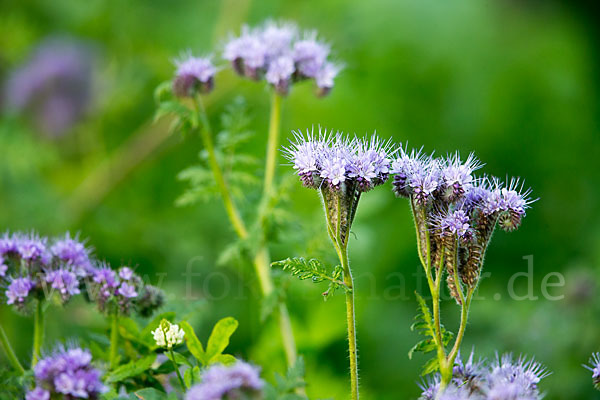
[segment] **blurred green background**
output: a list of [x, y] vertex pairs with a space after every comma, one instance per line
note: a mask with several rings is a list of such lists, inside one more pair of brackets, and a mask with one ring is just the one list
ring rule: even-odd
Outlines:
[[[161, 272], [173, 307], [186, 308], [203, 300], [195, 319], [204, 338], [216, 320], [229, 314], [240, 320], [240, 330], [233, 336], [232, 352], [263, 366], [267, 378], [285, 368], [275, 321], [259, 322], [259, 291], [249, 266], [232, 262], [217, 264], [220, 254], [235, 239], [218, 200], [184, 208], [173, 205], [187, 185], [175, 179], [179, 171], [197, 162], [200, 138], [169, 134], [166, 120], [153, 124], [155, 86], [173, 76], [172, 59], [187, 48], [199, 54], [210, 53], [243, 23], [257, 24], [270, 17], [297, 21], [301, 27], [318, 29], [346, 66], [329, 98], [316, 99], [309, 84], [295, 87], [283, 104], [282, 135], [289, 138], [291, 130], [320, 125], [358, 134], [373, 133], [439, 154], [474, 151], [485, 164], [486, 174], [523, 176], [539, 201], [534, 204], [521, 228], [513, 234], [496, 233], [484, 267], [490, 275], [481, 283], [463, 348], [493, 359], [495, 351], [532, 355], [554, 373], [540, 384], [548, 399], [600, 399], [592, 387], [590, 373], [582, 368], [592, 352], [600, 350], [600, 300], [598, 272], [600, 257], [599, 185], [600, 150], [599, 45], [593, 3], [543, 1], [323, 0], [269, 1], [233, 0], [213, 1], [5, 0], [0, 4], [0, 78], [5, 81], [46, 37], [78, 38], [94, 50], [92, 102], [82, 119], [62, 135], [50, 137], [28, 115], [5, 111], [0, 118], [0, 228], [8, 230], [36, 230], [45, 235], [80, 232], [102, 260], [132, 264], [158, 284]], [[416, 312], [414, 289], [424, 292], [408, 203], [394, 198], [388, 184], [362, 197], [349, 250], [356, 281], [361, 384], [365, 399], [408, 399], [418, 397], [419, 370], [425, 358], [408, 359], [406, 354], [419, 337], [408, 329]], [[288, 300], [300, 352], [307, 361], [308, 394], [313, 398], [346, 398], [348, 385], [343, 296], [324, 303], [319, 295], [326, 288], [289, 279]], [[291, 213], [272, 248], [273, 259], [317, 255], [334, 260], [323, 227], [321, 206], [317, 194], [294, 183], [286, 207]], [[215, 91], [208, 98], [209, 115], [216, 125], [226, 105], [242, 94], [250, 107], [254, 137], [243, 149], [263, 159], [268, 119], [268, 92], [263, 84], [243, 81], [226, 69], [217, 76]], [[52, 309], [46, 343], [103, 331], [103, 321], [92, 307], [76, 301], [63, 309]], [[21, 358], [29, 357], [31, 322], [0, 306], [0, 317]], [[532, 282], [521, 276], [514, 280], [516, 293], [522, 297], [530, 288], [537, 301], [511, 298], [508, 288], [514, 273], [527, 271], [527, 256], [533, 255]], [[554, 301], [543, 295], [542, 282], [551, 271], [564, 275], [566, 285], [548, 289]], [[446, 327], [456, 330], [458, 309], [448, 300], [443, 309]], [[186, 296], [184, 273], [189, 264], [198, 276], [193, 278], [193, 296]], [[293, 172], [283, 165], [277, 170], [282, 180]], [[260, 165], [250, 173], [261, 175]]]

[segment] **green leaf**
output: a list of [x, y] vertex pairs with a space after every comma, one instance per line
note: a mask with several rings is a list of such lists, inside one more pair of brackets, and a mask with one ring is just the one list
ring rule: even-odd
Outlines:
[[181, 321], [179, 325], [185, 334], [185, 339], [187, 347], [191, 354], [203, 365], [207, 365], [208, 361], [205, 351], [202, 344], [196, 335], [194, 330], [190, 324], [186, 321]]
[[145, 388], [140, 390], [136, 391], [129, 396], [129, 400], [164, 400], [168, 399], [167, 394], [156, 389], [152, 388]]
[[229, 344], [229, 340], [232, 334], [234, 333], [238, 326], [238, 321], [231, 317], [226, 317], [217, 322], [208, 340], [206, 351], [206, 356], [209, 362], [215, 357], [221, 354]]
[[156, 87], [156, 88], [154, 92], [154, 98], [157, 104], [159, 104], [164, 101], [165, 98], [169, 97], [172, 93], [172, 82], [170, 81], [166, 81], [161, 83]]
[[301, 280], [311, 279], [314, 283], [319, 283], [325, 281], [329, 281], [329, 287], [327, 291], [323, 293], [325, 300], [331, 296], [338, 288], [341, 288], [348, 292], [350, 290], [341, 279], [343, 270], [342, 270], [341, 266], [334, 267], [332, 275], [330, 275], [320, 261], [316, 259], [311, 259], [307, 260], [302, 257], [290, 258], [272, 263], [270, 267], [280, 267], [285, 271], [289, 271], [292, 275], [297, 277]]
[[[187, 365], [191, 367], [193, 365], [192, 364], [186, 357], [181, 354], [177, 352], [173, 352], [174, 360], [177, 365]], [[166, 352], [165, 355], [171, 360], [172, 360], [170, 352]]]
[[212, 358], [210, 363], [219, 363], [224, 365], [227, 366], [235, 364], [238, 360], [233, 356], [229, 354], [221, 354]]
[[200, 370], [198, 366], [194, 366], [189, 368], [185, 370], [183, 378], [186, 386], [189, 389], [191, 386], [200, 381]]
[[137, 360], [132, 361], [115, 369], [107, 375], [106, 380], [107, 383], [113, 383], [123, 381], [123, 380], [137, 376], [141, 374], [150, 368], [156, 359], [156, 353]]
[[421, 374], [423, 376], [436, 372], [439, 368], [439, 362], [436, 356], [432, 358], [428, 361], [426, 363], [423, 367]]
[[181, 103], [177, 101], [164, 101], [159, 104], [154, 116], [154, 121], [156, 122], [161, 118], [166, 115], [174, 115], [183, 120], [191, 121], [193, 117], [192, 111], [187, 107]]

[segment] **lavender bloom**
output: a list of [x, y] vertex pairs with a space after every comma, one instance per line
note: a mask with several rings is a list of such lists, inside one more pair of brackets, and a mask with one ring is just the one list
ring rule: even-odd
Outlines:
[[212, 62], [211, 57], [193, 57], [190, 53], [175, 62], [177, 68], [173, 85], [173, 91], [177, 97], [193, 97], [196, 92], [203, 93], [209, 93], [214, 88], [214, 75], [218, 72]]
[[0, 278], [4, 277], [6, 276], [6, 272], [8, 268], [8, 266], [4, 263], [5, 261], [3, 256], [1, 254], [0, 257]]
[[238, 361], [237, 363], [230, 367], [218, 365], [213, 366], [204, 372], [201, 383], [192, 387], [188, 392], [186, 396], [186, 400], [216, 400], [240, 398], [251, 398], [254, 396], [259, 396], [264, 384], [259, 375], [259, 369], [242, 361]]
[[392, 153], [389, 142], [383, 143], [374, 134], [369, 141], [355, 139], [350, 140], [338, 133], [334, 135], [320, 130], [318, 139], [311, 133], [307, 132], [306, 138], [301, 132], [294, 132], [295, 140], [290, 146], [284, 149], [284, 156], [293, 163], [301, 180], [305, 186], [317, 189], [322, 187], [324, 183], [339, 191], [342, 185], [356, 185], [358, 191], [365, 192], [378, 185], [382, 184], [387, 180], [390, 170], [389, 154]]
[[599, 390], [600, 390], [600, 353], [593, 353], [589, 361], [589, 365], [584, 365], [585, 368], [591, 371], [592, 371], [592, 376], [594, 387]]
[[294, 71], [294, 62], [289, 56], [281, 56], [270, 63], [265, 77], [268, 83], [272, 84], [277, 91], [283, 95], [287, 95], [289, 88], [290, 80]]
[[29, 262], [35, 261], [39, 261], [43, 264], [49, 264], [51, 256], [47, 248], [47, 239], [39, 237], [38, 235], [32, 233], [28, 235], [15, 236], [17, 251], [21, 258]]
[[121, 296], [125, 298], [132, 298], [137, 297], [137, 293], [134, 286], [130, 285], [125, 282], [122, 282], [116, 293]]
[[50, 393], [46, 390], [43, 389], [37, 386], [34, 390], [30, 391], [26, 394], [26, 400], [50, 400]]
[[518, 190], [519, 180], [512, 178], [507, 187], [501, 189], [499, 197], [499, 207], [501, 211], [498, 222], [502, 229], [509, 232], [515, 230], [520, 226], [522, 219], [525, 215], [525, 211], [534, 200], [530, 199], [531, 189], [524, 190], [523, 192], [522, 187]]
[[441, 173], [445, 186], [445, 191], [444, 195], [449, 201], [453, 202], [464, 195], [472, 186], [474, 180], [472, 173], [481, 166], [472, 153], [468, 156], [467, 160], [463, 163], [460, 158], [458, 152], [447, 158], [445, 164], [442, 169]]
[[329, 46], [316, 40], [316, 32], [305, 33], [303, 39], [299, 39], [300, 35], [296, 26], [289, 23], [276, 23], [272, 21], [268, 21], [262, 26], [253, 29], [243, 25], [240, 37], [231, 37], [225, 45], [222, 57], [230, 62], [234, 70], [240, 75], [257, 81], [264, 77], [281, 95], [287, 95], [291, 83], [309, 79], [314, 79], [318, 88], [317, 93], [320, 97], [328, 94], [333, 87], [335, 78], [343, 67], [328, 60], [330, 51]]
[[319, 72], [323, 68], [329, 54], [330, 50], [329, 46], [316, 40], [316, 32], [310, 32], [305, 39], [299, 41], [294, 44], [293, 53], [293, 57], [298, 67], [298, 72], [302, 78], [315, 78]]
[[440, 184], [440, 173], [438, 161], [434, 159], [429, 159], [426, 163], [422, 165], [422, 168], [414, 171], [408, 182], [411, 191], [417, 203], [421, 205], [427, 204], [432, 197], [434, 193], [438, 188]]
[[21, 304], [25, 302], [29, 293], [35, 286], [34, 282], [28, 277], [13, 279], [5, 293], [7, 298], [7, 305], [16, 304]]
[[[67, 396], [69, 398], [88, 398], [95, 399], [106, 390], [101, 380], [101, 372], [91, 366], [92, 358], [90, 352], [79, 348], [65, 349], [58, 349], [54, 354], [43, 359], [35, 366], [34, 371], [37, 387], [26, 395], [28, 400], [46, 399], [44, 392], [49, 395], [60, 394]], [[42, 387], [47, 391], [40, 389]]]
[[84, 276], [91, 271], [92, 267], [90, 257], [90, 252], [83, 243], [77, 240], [77, 238], [71, 238], [68, 232], [63, 239], [56, 240], [50, 249], [51, 253], [61, 261], [72, 267], [75, 272], [80, 276]]
[[121, 267], [119, 271], [119, 277], [122, 279], [127, 281], [132, 279], [134, 276], [134, 274], [130, 267]]
[[91, 50], [85, 45], [69, 40], [56, 38], [43, 41], [34, 51], [29, 61], [18, 69], [13, 72], [6, 85], [4, 95], [9, 106], [19, 111], [26, 110], [32, 112], [36, 120], [36, 124], [41, 131], [53, 137], [59, 136], [67, 131], [82, 118], [91, 103], [92, 92], [93, 59]]
[[5, 256], [3, 255], [8, 255], [12, 253], [16, 253], [17, 251], [17, 242], [14, 237], [15, 236], [12, 236], [7, 233], [5, 233], [0, 239], [0, 255]]
[[60, 269], [49, 271], [46, 275], [46, 282], [51, 283], [51, 288], [58, 290], [62, 299], [64, 303], [72, 296], [80, 293], [79, 286], [79, 282], [76, 274], [71, 271], [64, 269]]
[[470, 240], [473, 236], [473, 231], [469, 223], [469, 217], [465, 211], [460, 209], [454, 211], [450, 211], [440, 214], [434, 215], [432, 218], [432, 223], [435, 228], [435, 230], [439, 232], [442, 238], [447, 237], [451, 238], [455, 237], [464, 242]]

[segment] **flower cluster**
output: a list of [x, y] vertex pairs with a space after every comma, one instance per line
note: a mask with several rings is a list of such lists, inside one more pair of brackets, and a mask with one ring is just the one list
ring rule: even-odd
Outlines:
[[212, 61], [211, 57], [195, 57], [190, 54], [186, 54], [181, 59], [174, 61], [177, 67], [173, 84], [173, 91], [176, 96], [181, 97], [193, 97], [195, 93], [209, 93], [214, 88], [214, 76], [217, 70]]
[[202, 374], [202, 379], [201, 383], [192, 387], [188, 392], [186, 396], [186, 400], [222, 400], [245, 399], [257, 399], [262, 398], [262, 390], [264, 383], [260, 377], [258, 368], [239, 360], [237, 363], [229, 367], [218, 365], [212, 366]]
[[80, 241], [67, 233], [64, 237], [51, 240], [32, 233], [28, 234], [16, 233], [10, 234], [6, 233], [0, 239], [0, 286], [5, 287], [6, 303], [22, 310], [34, 299], [40, 299], [47, 293], [57, 293], [63, 302], [67, 301], [73, 296], [79, 294], [85, 277], [92, 271], [92, 262], [90, 258], [90, 250]]
[[538, 400], [543, 398], [538, 387], [539, 382], [549, 374], [543, 366], [532, 360], [528, 360], [522, 357], [516, 360], [509, 354], [499, 357], [490, 365], [486, 366], [484, 361], [473, 362], [473, 354], [465, 364], [458, 358], [454, 370], [454, 376], [452, 381], [440, 397], [436, 397], [439, 385], [439, 378], [435, 378], [426, 384], [422, 386], [421, 400], [518, 400]]
[[225, 45], [222, 57], [231, 63], [234, 70], [240, 75], [255, 80], [264, 79], [283, 95], [287, 94], [292, 83], [310, 79], [315, 79], [319, 97], [328, 94], [333, 87], [335, 78], [342, 68], [340, 64], [329, 61], [330, 51], [329, 45], [318, 40], [316, 32], [302, 32], [293, 24], [268, 21], [264, 25], [254, 28], [243, 26], [240, 36], [232, 37]]
[[165, 347], [169, 349], [176, 345], [183, 343], [184, 339], [184, 331], [180, 329], [178, 325], [170, 323], [167, 319], [163, 319], [158, 326], [152, 333], [158, 347]]
[[40, 360], [34, 369], [36, 387], [27, 393], [26, 400], [48, 400], [60, 395], [70, 399], [78, 398], [97, 399], [106, 390], [101, 380], [101, 372], [91, 365], [92, 357], [89, 351], [78, 348], [61, 348], [52, 355]]
[[391, 164], [390, 157], [395, 153], [390, 142], [384, 142], [375, 135], [369, 139], [349, 138], [343, 134], [323, 131], [319, 130], [318, 136], [308, 132], [305, 137], [301, 132], [295, 132], [295, 139], [290, 146], [284, 149], [284, 155], [291, 162], [304, 186], [320, 190], [326, 206], [328, 221], [334, 232], [336, 233], [339, 219], [340, 235], [345, 242], [356, 211], [361, 194], [385, 183], [389, 176]]
[[594, 387], [599, 390], [600, 390], [600, 353], [594, 353], [590, 359], [589, 361], [589, 365], [585, 365], [583, 366], [591, 371], [592, 371], [592, 376]]
[[101, 264], [92, 271], [88, 285], [88, 295], [90, 299], [96, 302], [100, 311], [110, 314], [116, 312], [125, 315], [129, 314], [132, 308], [136, 308], [142, 315], [149, 315], [154, 310], [160, 307], [163, 302], [163, 295], [158, 289], [150, 285], [145, 285], [141, 277], [134, 273], [132, 269], [126, 266], [122, 266], [118, 270], [114, 270], [105, 264]]
[[87, 298], [97, 302], [101, 311], [113, 311], [107, 307], [117, 306], [122, 313], [127, 313], [133, 305], [142, 316], [148, 316], [163, 303], [163, 294], [158, 288], [143, 284], [142, 279], [128, 267], [122, 267], [117, 271], [112, 270], [108, 265], [99, 263], [92, 258], [90, 249], [81, 241], [68, 233], [63, 237], [51, 239], [32, 233], [6, 233], [0, 239], [0, 285], [6, 298], [6, 304], [14, 306], [17, 310], [27, 311], [34, 300], [41, 301], [56, 294], [64, 304], [73, 296], [85, 292]]
[[463, 162], [457, 153], [445, 158], [433, 158], [414, 150], [410, 152], [400, 149], [398, 156], [392, 163], [390, 172], [394, 175], [393, 189], [397, 197], [409, 197], [416, 223], [421, 258], [431, 258], [432, 264], [439, 268], [439, 264], [444, 258], [447, 274], [447, 282], [452, 295], [460, 304], [461, 300], [456, 275], [470, 290], [476, 286], [480, 275], [484, 253], [496, 225], [509, 232], [518, 228], [531, 202], [530, 190], [523, 190], [518, 179], [513, 179], [503, 185], [498, 178], [476, 177], [472, 174], [482, 166], [471, 154]]

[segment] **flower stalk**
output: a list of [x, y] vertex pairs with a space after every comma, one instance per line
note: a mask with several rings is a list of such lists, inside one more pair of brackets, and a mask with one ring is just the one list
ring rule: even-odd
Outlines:
[[41, 349], [43, 342], [44, 338], [45, 322], [44, 307], [43, 300], [38, 299], [34, 313], [34, 322], [33, 345], [32, 366], [35, 366], [41, 357]]
[[0, 324], [0, 343], [2, 346], [9, 361], [13, 367], [19, 374], [19, 375], [23, 375], [25, 371], [23, 367], [19, 361], [14, 351], [4, 330]]
[[111, 321], [110, 336], [109, 363], [111, 371], [117, 367], [119, 333], [119, 316], [117, 310], [109, 316]]

